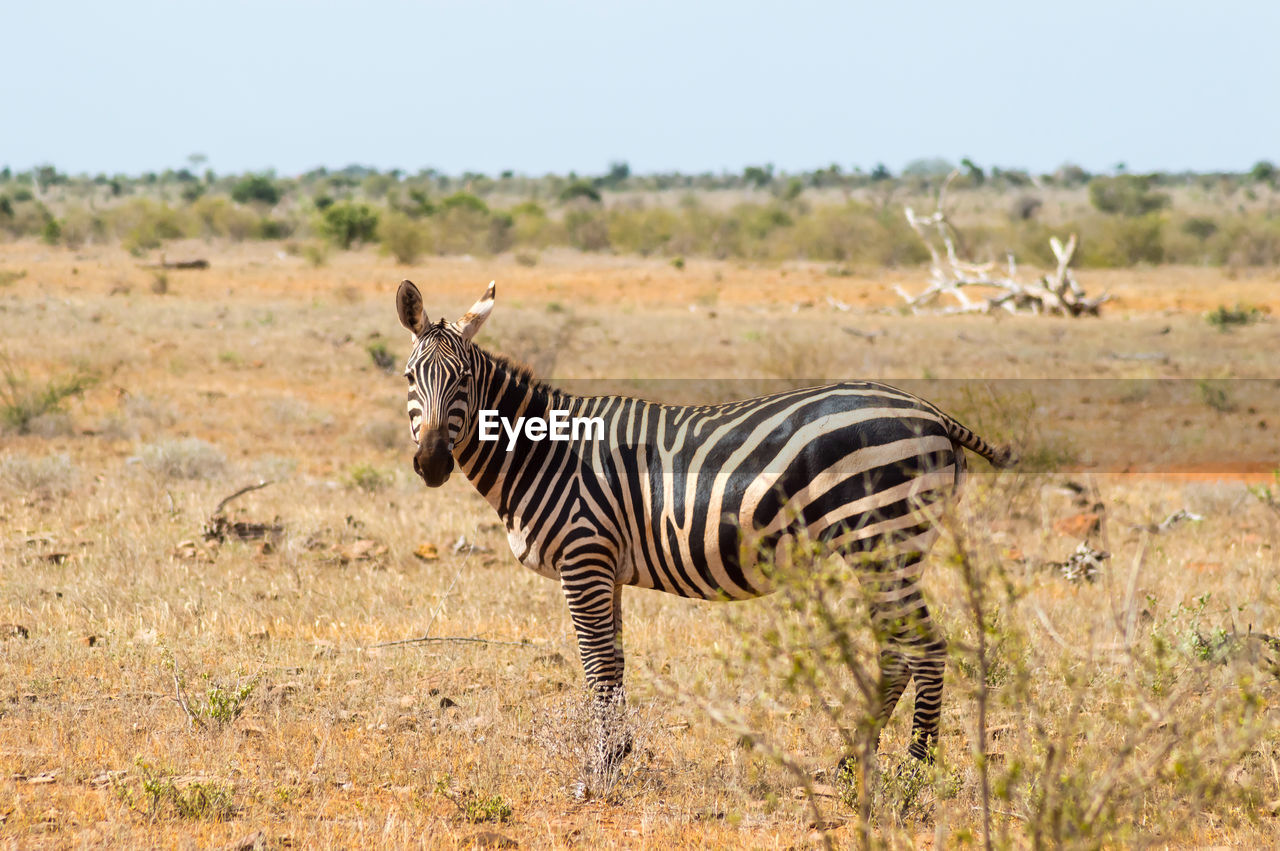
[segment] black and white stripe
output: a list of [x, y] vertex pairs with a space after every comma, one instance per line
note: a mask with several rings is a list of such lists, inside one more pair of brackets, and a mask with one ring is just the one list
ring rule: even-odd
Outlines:
[[[874, 627], [887, 640], [881, 653], [882, 721], [887, 720], [909, 680], [916, 679], [911, 755], [927, 760], [937, 734], [947, 644], [929, 614], [918, 584], [921, 561], [938, 535], [931, 507], [956, 495], [965, 470], [964, 447], [1001, 466], [1011, 463], [1009, 450], [996, 448], [927, 402], [885, 384], [849, 381], [715, 406], [678, 407], [622, 397], [576, 397], [542, 384], [524, 369], [469, 342], [493, 306], [494, 286], [458, 323], [427, 322], [416, 287], [405, 281], [398, 296], [401, 318], [416, 340], [408, 363], [410, 419], [416, 443], [415, 468], [433, 486], [444, 483], [438, 471], [455, 463], [501, 516], [517, 559], [541, 574], [559, 580], [568, 601], [588, 682], [602, 697], [620, 698], [622, 688], [621, 591], [627, 584], [693, 598], [740, 600], [771, 593], [771, 566], [787, 563], [796, 542], [815, 541], [864, 565]], [[489, 409], [513, 420], [563, 410], [575, 417], [603, 417], [605, 440], [531, 441], [521, 436], [516, 446], [477, 439], [477, 411]]]

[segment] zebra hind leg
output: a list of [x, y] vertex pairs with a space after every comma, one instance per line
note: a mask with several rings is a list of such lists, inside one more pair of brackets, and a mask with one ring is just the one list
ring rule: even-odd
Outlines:
[[[947, 649], [947, 643], [940, 629], [933, 621], [918, 584], [920, 554], [913, 553], [895, 560], [890, 571], [881, 578], [871, 600], [872, 616], [878, 635], [889, 644], [882, 653], [882, 680], [888, 700], [882, 708], [882, 724], [886, 724], [909, 679], [915, 682], [913, 717], [908, 755], [924, 763], [932, 763], [937, 743]], [[897, 657], [888, 668], [884, 668], [886, 655]]]
[[[881, 650], [879, 657], [879, 705], [871, 708], [874, 718], [874, 743], [873, 752], [878, 749], [880, 736], [911, 678], [911, 666], [908, 658], [894, 647], [886, 647]], [[849, 778], [856, 769], [856, 759], [851, 755], [846, 755], [839, 763], [837, 769], [837, 777]], [[874, 771], [875, 766], [868, 766]]]
[[[886, 723], [908, 680], [915, 681], [914, 711], [908, 755], [922, 762], [931, 763], [937, 743], [947, 645], [941, 631], [931, 617], [918, 583], [923, 552], [906, 552], [891, 560], [882, 573], [871, 580], [872, 589], [870, 605], [873, 624], [878, 636], [888, 644], [881, 657], [885, 702], [882, 707], [882, 724]], [[886, 655], [894, 657], [886, 669], [885, 664]]]
[[[872, 624], [877, 640], [881, 642], [879, 707], [875, 707], [876, 741], [892, 714], [910, 680], [916, 684], [911, 739], [907, 754], [927, 764], [932, 761], [937, 742], [947, 645], [938, 627], [933, 623], [918, 583], [923, 552], [909, 551], [871, 568], [862, 580], [867, 593]], [[847, 757], [840, 764], [845, 768], [849, 761]]]
[[921, 599], [914, 637], [920, 654], [913, 657], [911, 663], [911, 673], [916, 685], [911, 741], [908, 750], [909, 755], [925, 763], [932, 763], [937, 745], [947, 651], [947, 643], [939, 628], [932, 622], [927, 607]]

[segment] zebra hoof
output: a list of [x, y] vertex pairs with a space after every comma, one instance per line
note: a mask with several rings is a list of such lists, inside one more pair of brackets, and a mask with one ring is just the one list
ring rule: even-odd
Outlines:
[[633, 739], [628, 735], [625, 739], [619, 742], [613, 743], [612, 747], [607, 750], [605, 759], [608, 766], [615, 769], [621, 762], [624, 759], [632, 753], [633, 747]]

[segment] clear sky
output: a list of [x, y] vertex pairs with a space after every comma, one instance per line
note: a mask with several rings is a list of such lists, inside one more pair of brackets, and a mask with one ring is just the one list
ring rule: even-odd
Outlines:
[[18, 0], [0, 5], [0, 164], [22, 169], [48, 162], [68, 172], [137, 172], [181, 167], [198, 151], [217, 172], [273, 168], [281, 175], [354, 163], [407, 169], [601, 173], [611, 160], [627, 160], [635, 171], [715, 171], [771, 162], [784, 169], [885, 164], [896, 170], [918, 156], [971, 157], [981, 164], [1049, 170], [1067, 160], [1101, 171], [1123, 161], [1132, 170], [1246, 170], [1258, 159], [1280, 160], [1280, 3], [1274, 0], [1007, 2], [746, 2], [739, 0], [544, 2], [330, 2]]

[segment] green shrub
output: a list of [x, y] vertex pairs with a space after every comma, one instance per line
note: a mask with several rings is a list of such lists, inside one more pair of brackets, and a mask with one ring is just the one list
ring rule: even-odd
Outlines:
[[563, 237], [557, 234], [560, 224], [549, 219], [545, 210], [537, 202], [527, 201], [510, 208], [509, 213], [513, 219], [513, 239], [517, 245], [536, 248], [544, 248], [558, 241], [563, 241]]
[[1181, 228], [1183, 232], [1203, 242], [1218, 232], [1218, 224], [1214, 219], [1201, 216], [1193, 216], [1184, 221]]
[[111, 208], [104, 213], [107, 228], [121, 238], [121, 245], [135, 255], [160, 247], [163, 241], [193, 235], [198, 232], [199, 226], [190, 208], [175, 209], [166, 204], [143, 198], [139, 198]]
[[1237, 406], [1231, 396], [1229, 382], [1219, 380], [1199, 379], [1196, 382], [1196, 389], [1201, 401], [1209, 407], [1221, 413], [1229, 413], [1235, 410]]
[[1220, 331], [1227, 331], [1234, 327], [1244, 326], [1260, 321], [1263, 316], [1263, 311], [1255, 305], [1238, 303], [1233, 307], [1229, 308], [1224, 305], [1220, 305], [1205, 316], [1206, 321]]
[[600, 193], [589, 181], [578, 180], [571, 183], [559, 193], [559, 201], [566, 203], [582, 199], [594, 203], [600, 203], [602, 199]]
[[488, 214], [489, 209], [486, 203], [475, 195], [464, 191], [459, 191], [442, 199], [440, 207], [446, 211], [465, 209], [481, 214]]
[[350, 249], [355, 242], [370, 242], [376, 237], [378, 222], [378, 215], [368, 204], [346, 201], [334, 203], [322, 212], [318, 229], [331, 243], [345, 250]]
[[239, 241], [252, 237], [260, 224], [258, 218], [251, 210], [236, 206], [223, 197], [205, 197], [200, 199], [192, 205], [191, 212], [196, 221], [195, 229], [197, 234], [207, 237], [221, 237]]
[[1164, 220], [1159, 214], [1152, 213], [1144, 216], [1128, 218], [1115, 218], [1100, 225], [1082, 238], [1080, 260], [1082, 265], [1100, 267], [1126, 267], [1141, 263], [1157, 264], [1164, 261], [1165, 257], [1163, 234]]
[[1235, 266], [1269, 266], [1280, 265], [1280, 219], [1257, 216], [1234, 216], [1221, 222], [1219, 231], [1209, 240], [1210, 262]]
[[7, 354], [0, 353], [0, 428], [25, 435], [31, 431], [34, 423], [40, 418], [63, 413], [65, 401], [80, 396], [97, 382], [97, 376], [85, 370], [78, 370], [64, 376], [56, 376], [43, 383], [34, 382], [25, 372], [19, 370]]
[[436, 207], [430, 200], [426, 191], [422, 189], [409, 189], [408, 194], [411, 203], [403, 205], [400, 209], [412, 218], [428, 217], [436, 213]]
[[232, 187], [231, 194], [232, 200], [238, 203], [260, 202], [273, 207], [280, 199], [281, 195], [280, 190], [273, 179], [269, 175], [263, 174], [257, 175], [251, 174], [242, 178]]
[[62, 235], [62, 228], [58, 219], [52, 216], [47, 219], [41, 232], [42, 241], [49, 245], [57, 245], [61, 241]]
[[371, 493], [383, 490], [390, 486], [394, 481], [394, 474], [380, 469], [367, 463], [358, 463], [348, 469], [346, 480], [348, 485], [362, 491]]
[[469, 203], [458, 203], [446, 204], [442, 202], [441, 209], [431, 220], [434, 234], [436, 251], [441, 254], [489, 254], [491, 218], [486, 205], [482, 209]]
[[1097, 177], [1089, 182], [1089, 194], [1091, 202], [1095, 208], [1104, 213], [1133, 217], [1146, 215], [1165, 208], [1170, 200], [1168, 194], [1152, 190], [1150, 176], [1124, 174], [1113, 177]]
[[465, 817], [470, 823], [503, 822], [508, 820], [512, 814], [512, 808], [501, 795], [484, 795], [477, 793], [472, 793], [464, 798], [461, 805]]
[[256, 231], [258, 238], [265, 240], [280, 240], [289, 237], [293, 231], [293, 226], [289, 221], [264, 217], [259, 220]]
[[608, 243], [623, 252], [639, 254], [643, 256], [664, 251], [681, 226], [681, 217], [677, 212], [668, 208], [645, 209], [641, 207], [630, 206], [616, 208], [610, 211], [608, 217]]
[[61, 223], [61, 235], [63, 244], [67, 247], [74, 250], [79, 248], [91, 240], [101, 240], [106, 234], [106, 224], [99, 214], [80, 206], [74, 206], [67, 209]]
[[375, 365], [380, 369], [389, 373], [394, 373], [396, 370], [396, 360], [395, 356], [389, 349], [385, 342], [381, 340], [376, 340], [368, 345], [366, 349]]
[[384, 216], [378, 229], [378, 233], [383, 252], [391, 254], [399, 264], [406, 265], [414, 263], [430, 246], [430, 236], [424, 224], [403, 213], [393, 212]]
[[[139, 758], [135, 762], [138, 774], [138, 788], [145, 803], [148, 814], [154, 817], [167, 812], [181, 819], [200, 820], [223, 820], [231, 817], [235, 810], [232, 790], [230, 785], [209, 781], [180, 782], [172, 772], [158, 769]], [[130, 783], [117, 781], [114, 788], [118, 798], [131, 808], [136, 806], [137, 795]]]

